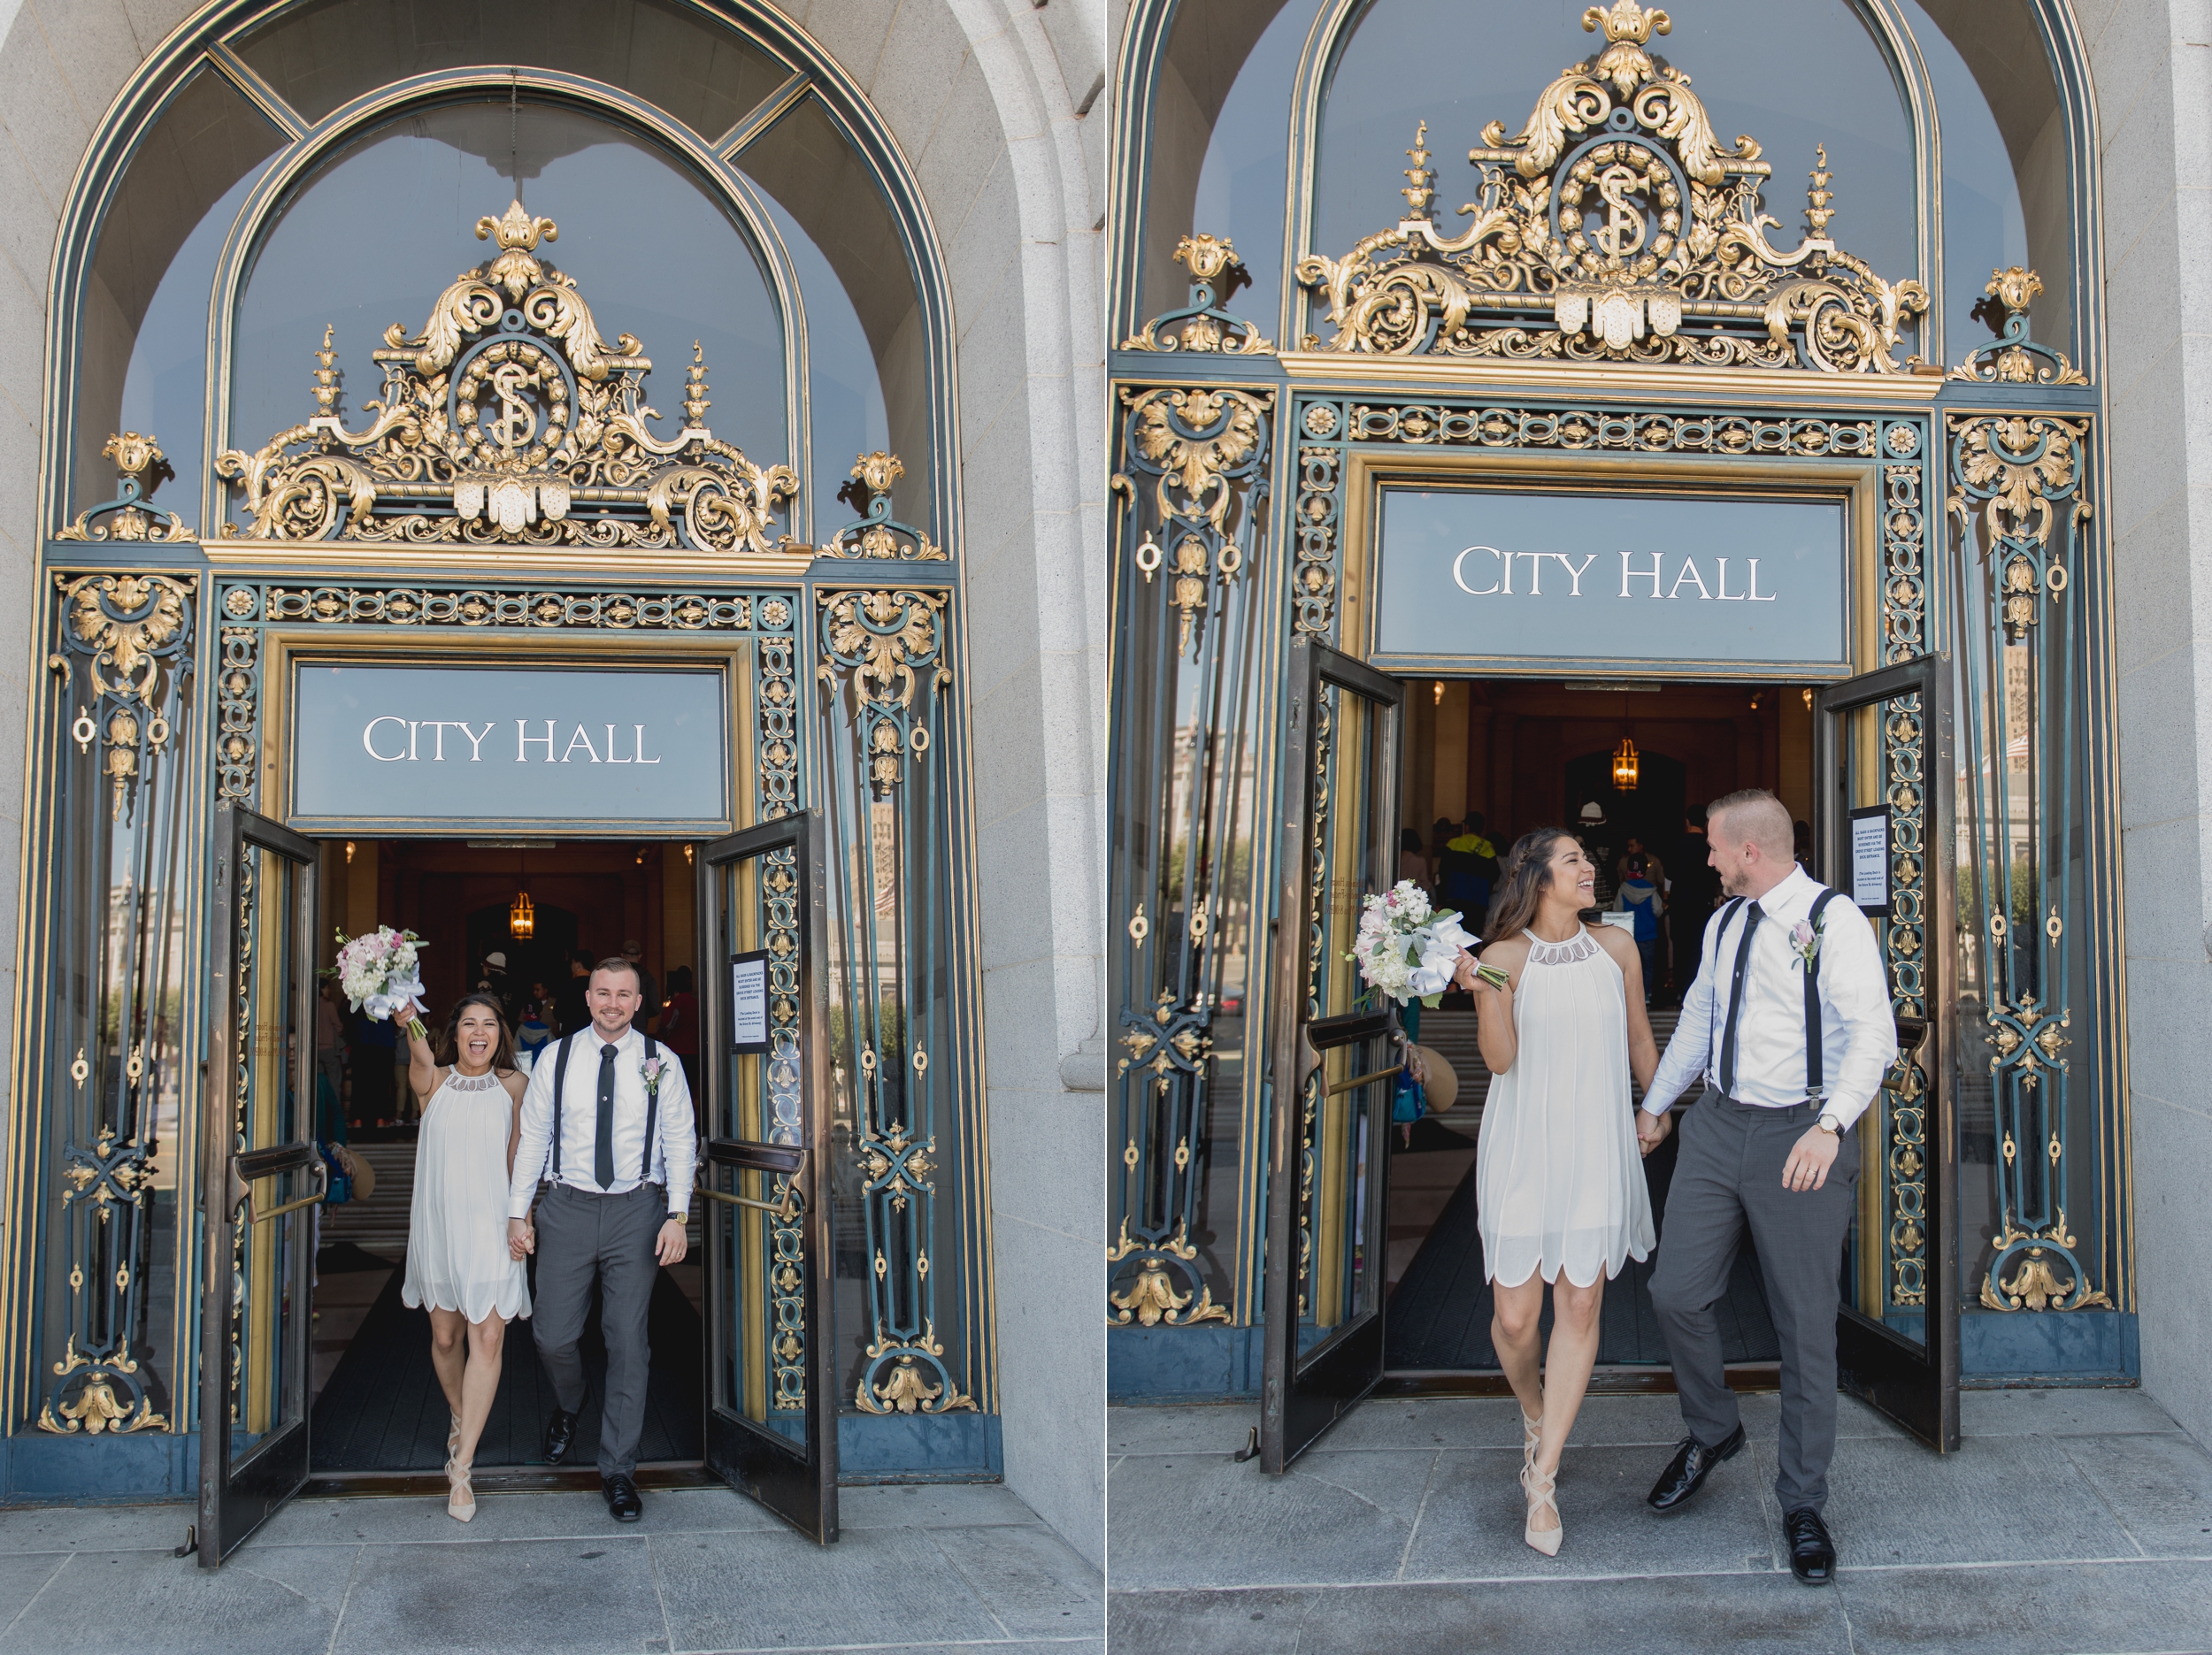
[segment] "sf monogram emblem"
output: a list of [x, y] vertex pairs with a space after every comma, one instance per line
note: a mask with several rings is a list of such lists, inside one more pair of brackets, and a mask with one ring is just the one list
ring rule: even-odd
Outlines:
[[1591, 232], [1590, 241], [1613, 262], [1624, 262], [1645, 245], [1647, 220], [1628, 197], [1630, 192], [1644, 185], [1643, 172], [1617, 163], [1600, 173], [1597, 181], [1600, 196], [1609, 211], [1603, 224]]
[[509, 451], [525, 447], [537, 432], [538, 418], [535, 409], [522, 397], [523, 390], [537, 383], [537, 372], [518, 362], [503, 363], [491, 376], [491, 387], [500, 402], [500, 414], [487, 426], [492, 441]]

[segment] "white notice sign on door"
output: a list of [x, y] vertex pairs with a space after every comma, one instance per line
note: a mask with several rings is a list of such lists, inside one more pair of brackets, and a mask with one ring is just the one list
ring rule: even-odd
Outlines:
[[766, 1053], [769, 1046], [768, 989], [766, 974], [768, 964], [765, 951], [732, 956], [733, 1008], [733, 1049], [741, 1053]]
[[1886, 915], [1890, 909], [1889, 864], [1890, 819], [1887, 806], [1873, 806], [1853, 810], [1850, 816], [1851, 884], [1850, 894], [1855, 905], [1870, 916]]

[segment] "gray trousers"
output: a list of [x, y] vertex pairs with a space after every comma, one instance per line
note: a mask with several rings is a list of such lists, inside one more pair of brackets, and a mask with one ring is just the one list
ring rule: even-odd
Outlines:
[[1776, 1490], [1783, 1513], [1824, 1506], [1837, 1422], [1837, 1321], [1843, 1248], [1855, 1209], [1860, 1153], [1855, 1134], [1847, 1130], [1822, 1188], [1793, 1192], [1782, 1185], [1782, 1170], [1791, 1149], [1818, 1116], [1810, 1104], [1772, 1109], [1736, 1102], [1711, 1090], [1680, 1115], [1678, 1159], [1667, 1199], [1651, 1298], [1672, 1359], [1686, 1426], [1699, 1443], [1717, 1447], [1740, 1423], [1737, 1398], [1727, 1383], [1714, 1306], [1726, 1293], [1733, 1263], [1747, 1226], [1757, 1252], [1780, 1353], [1781, 1410]]
[[595, 1279], [601, 1284], [601, 1327], [608, 1354], [598, 1468], [603, 1477], [635, 1474], [649, 1369], [648, 1311], [658, 1269], [654, 1241], [667, 1214], [663, 1188], [646, 1183], [623, 1194], [599, 1194], [555, 1184], [540, 1201], [536, 1220], [538, 1264], [532, 1320], [534, 1340], [560, 1408], [579, 1413], [586, 1398], [585, 1368], [579, 1352]]

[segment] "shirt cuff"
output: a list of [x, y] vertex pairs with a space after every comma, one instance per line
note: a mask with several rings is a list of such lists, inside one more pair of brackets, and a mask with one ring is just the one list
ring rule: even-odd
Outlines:
[[534, 1196], [534, 1191], [532, 1196], [518, 1199], [511, 1196], [509, 1219], [523, 1219], [528, 1216], [531, 1202]]

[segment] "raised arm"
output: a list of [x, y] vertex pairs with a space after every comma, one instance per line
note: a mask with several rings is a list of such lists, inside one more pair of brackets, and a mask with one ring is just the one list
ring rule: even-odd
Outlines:
[[413, 1032], [411, 1023], [423, 1015], [419, 1005], [411, 1001], [395, 1015], [395, 1023], [409, 1044], [409, 1084], [418, 1099], [426, 1103], [437, 1088], [437, 1066], [428, 1039]]

